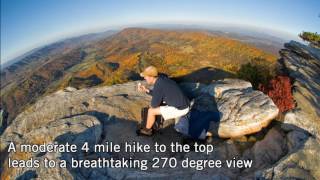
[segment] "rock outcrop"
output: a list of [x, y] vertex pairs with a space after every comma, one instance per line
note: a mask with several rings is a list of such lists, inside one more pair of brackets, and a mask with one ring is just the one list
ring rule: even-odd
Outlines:
[[[163, 129], [163, 135], [157, 135], [153, 138], [149, 138], [136, 136], [135, 130], [140, 117], [140, 108], [149, 105], [151, 97], [145, 94], [136, 91], [138, 81], [112, 86], [77, 90], [70, 87], [52, 94], [41, 99], [17, 117], [1, 136], [1, 148], [2, 153], [11, 141], [17, 144], [38, 144], [54, 142], [75, 144], [79, 146], [84, 142], [88, 142], [90, 147], [96, 144], [103, 144], [107, 142], [113, 142], [119, 144], [136, 142], [152, 145], [156, 142], [168, 145], [172, 142], [182, 142], [183, 137], [170, 128], [171, 124], [167, 124], [167, 128]], [[221, 120], [220, 125], [223, 130], [218, 133], [224, 137], [232, 137], [256, 132], [267, 125], [279, 113], [269, 97], [257, 91], [253, 91], [250, 83], [240, 80], [225, 79], [227, 80], [215, 82], [209, 85], [190, 83], [181, 85], [189, 96], [195, 95], [193, 108], [200, 110], [221, 110]], [[117, 178], [142, 176], [149, 177], [160, 177], [179, 176], [183, 173], [185, 177], [202, 177], [203, 173], [196, 172], [181, 168], [177, 169], [166, 168], [153, 171], [141, 172], [135, 169], [74, 169], [69, 168], [59, 171], [57, 167], [52, 169], [32, 168], [4, 168], [2, 176], [19, 177], [29, 176], [35, 173], [38, 178], [60, 178], [64, 177], [81, 179], [86, 178], [101, 177]], [[40, 154], [10, 152], [3, 163], [7, 163], [8, 158], [14, 159], [19, 157], [25, 159], [33, 157], [35, 159], [51, 158], [56, 160], [63, 159], [70, 163], [72, 157], [79, 159], [110, 157], [120, 157], [150, 160], [158, 154], [153, 151], [149, 153], [127, 153], [123, 151], [117, 154], [101, 153], [91, 153], [85, 154], [81, 153], [71, 154], [44, 153]], [[220, 145], [215, 153], [224, 160], [233, 155], [241, 156], [234, 144], [233, 145]], [[166, 157], [176, 156], [180, 160], [184, 157], [195, 157], [199, 159], [199, 153], [191, 152], [184, 155], [170, 152], [161, 154]], [[241, 171], [234, 169], [225, 168], [226, 177], [235, 177]], [[259, 127], [250, 130], [235, 131], [236, 135], [228, 133], [238, 127], [252, 126]], [[225, 154], [222, 149], [227, 147], [230, 154]], [[209, 170], [205, 172], [213, 175], [219, 173]], [[209, 158], [205, 156], [201, 158]]]
[[291, 112], [288, 112], [285, 118], [284, 122], [288, 124], [293, 124], [305, 129], [309, 132], [316, 136], [320, 139], [320, 72], [320, 49], [304, 45], [294, 41], [285, 44], [286, 49], [280, 51], [282, 58], [283, 70], [294, 80], [293, 87], [293, 96], [296, 102], [297, 108]]
[[220, 137], [228, 138], [233, 137], [237, 137], [253, 133], [260, 131], [264, 127], [265, 127], [278, 115], [279, 111], [277, 107], [269, 97], [260, 91], [253, 90], [251, 84], [245, 81], [239, 80], [233, 80], [229, 79], [224, 81], [218, 81], [212, 84], [214, 91], [214, 96], [217, 102], [218, 109], [221, 114], [221, 118], [218, 125], [219, 129], [218, 133]]
[[[52, 94], [38, 101], [32, 106], [22, 113], [18, 115], [11, 125], [7, 128], [0, 138], [1, 152], [5, 155], [5, 149], [11, 141], [18, 145], [23, 144], [37, 144], [58, 142], [60, 144], [76, 144], [80, 149], [84, 142], [88, 142], [90, 148], [96, 144], [102, 143], [108, 138], [120, 138], [123, 142], [131, 139], [122, 138], [118, 135], [129, 133], [127, 128], [134, 133], [136, 128], [131, 122], [139, 120], [140, 116], [140, 108], [149, 104], [150, 97], [145, 94], [136, 92], [136, 82], [108, 87], [86, 89], [78, 90], [70, 87]], [[53, 168], [7, 168], [8, 158], [15, 159], [28, 159], [30, 158], [37, 159], [42, 163], [44, 158], [55, 160], [59, 163], [59, 159], [65, 159], [69, 164], [72, 157], [77, 159], [102, 157], [110, 157], [107, 153], [101, 154], [95, 153], [91, 154], [75, 153], [66, 153], [62, 154], [54, 153], [46, 153], [38, 154], [15, 152], [10, 152], [3, 161], [1, 179], [12, 178], [25, 178], [34, 175], [41, 179], [83, 179], [97, 175], [98, 171], [90, 175], [91, 171], [90, 172], [83, 169]], [[121, 129], [115, 134], [110, 134], [115, 128], [111, 125], [113, 120], [118, 121], [117, 125]], [[123, 118], [124, 124], [120, 123]]]
[[213, 134], [217, 134], [223, 138], [234, 138], [257, 132], [268, 125], [278, 115], [279, 111], [277, 107], [269, 97], [260, 91], [253, 90], [251, 83], [243, 80], [235, 79], [227, 79], [214, 82], [207, 86], [202, 84], [183, 84], [184, 89], [191, 89], [187, 92], [195, 97], [195, 104], [194, 108], [200, 111], [206, 111], [204, 110], [215, 111], [215, 105], [220, 114], [220, 120], [218, 123], [212, 122], [209, 129]]
[[320, 75], [320, 49], [313, 47], [304, 45], [294, 41], [285, 44], [285, 49], [281, 50], [280, 53], [282, 57], [280, 60], [281, 69], [293, 79], [293, 96], [296, 103], [296, 108], [286, 113], [283, 120], [281, 127], [287, 134], [287, 140], [288, 154], [282, 158], [275, 164], [271, 167], [264, 170], [260, 170], [256, 172], [256, 178], [267, 179], [320, 179], [320, 173], [319, 168], [320, 160], [318, 153], [320, 150]]
[[288, 154], [275, 163], [272, 167], [268, 168], [265, 170], [256, 172], [256, 178], [269, 179], [319, 179], [320, 175], [319, 167], [320, 163], [320, 159], [318, 155], [320, 150], [320, 145], [319, 140], [308, 136], [305, 132], [295, 130], [287, 133], [287, 144], [289, 148]]

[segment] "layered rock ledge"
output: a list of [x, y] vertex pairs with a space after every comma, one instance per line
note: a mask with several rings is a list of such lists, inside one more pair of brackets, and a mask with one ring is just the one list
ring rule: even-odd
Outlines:
[[[38, 144], [54, 142], [75, 144], [81, 146], [84, 142], [88, 142], [90, 147], [96, 144], [103, 144], [111, 141], [118, 144], [126, 142], [138, 142], [152, 145], [156, 142], [169, 145], [173, 142], [182, 142], [183, 137], [174, 131], [171, 124], [167, 123], [162, 134], [149, 138], [136, 136], [135, 132], [137, 123], [140, 119], [140, 109], [148, 105], [152, 97], [136, 91], [138, 81], [112, 86], [77, 90], [70, 87], [52, 94], [41, 99], [17, 117], [1, 136], [1, 148], [2, 153], [11, 141], [17, 144]], [[192, 83], [180, 84], [189, 96], [193, 96], [195, 109], [202, 111], [218, 110], [221, 114], [221, 120], [219, 126], [219, 135], [223, 137], [232, 137], [241, 136], [259, 131], [269, 123], [277, 115], [278, 111], [272, 100], [261, 92], [252, 90], [251, 84], [245, 81], [234, 79], [225, 79], [208, 85]], [[215, 173], [216, 171], [207, 170], [202, 173], [185, 169], [161, 169], [145, 172], [134, 169], [90, 169], [28, 168], [20, 168], [10, 169], [3, 167], [3, 177], [23, 177], [32, 172], [40, 178], [60, 178], [64, 177], [80, 179], [98, 177], [106, 177], [118, 179], [125, 177], [145, 176], [151, 178], [172, 176], [177, 177], [182, 174], [186, 177], [201, 176], [205, 173]], [[45, 153], [39, 154], [10, 152], [5, 160], [17, 158], [27, 159], [32, 157], [41, 161], [45, 158], [58, 160], [63, 159], [70, 162], [72, 158], [80, 159], [120, 157], [140, 159], [156, 157], [157, 152], [143, 153], [126, 153], [122, 152], [116, 154], [102, 153], [96, 153], [92, 152], [88, 154], [79, 153], [73, 154]], [[240, 153], [234, 145], [222, 145], [218, 148], [216, 153], [227, 147], [231, 154], [222, 153], [217, 156], [224, 160], [231, 155], [240, 156]], [[162, 154], [167, 157], [193, 157], [200, 158], [197, 153], [193, 152], [182, 154], [167, 153]], [[233, 169], [225, 169], [229, 177], [235, 176], [241, 171]], [[200, 156], [206, 159], [210, 157]]]

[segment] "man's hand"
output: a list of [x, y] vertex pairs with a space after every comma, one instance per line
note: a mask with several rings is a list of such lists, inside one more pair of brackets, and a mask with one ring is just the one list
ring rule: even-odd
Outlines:
[[149, 89], [147, 88], [143, 85], [140, 84], [142, 83], [138, 83], [138, 91], [140, 92], [144, 92], [149, 93]]

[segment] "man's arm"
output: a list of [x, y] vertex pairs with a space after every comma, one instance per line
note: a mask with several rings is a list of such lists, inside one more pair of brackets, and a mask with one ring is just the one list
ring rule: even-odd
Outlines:
[[152, 91], [152, 95], [151, 106], [153, 108], [159, 107], [163, 99], [163, 94], [161, 90], [159, 89], [155, 89]]

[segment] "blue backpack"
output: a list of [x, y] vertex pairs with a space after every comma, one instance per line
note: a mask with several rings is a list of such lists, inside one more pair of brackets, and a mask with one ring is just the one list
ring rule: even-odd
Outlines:
[[175, 130], [180, 133], [189, 137], [191, 137], [195, 139], [205, 139], [207, 131], [208, 131], [209, 127], [211, 121], [218, 122], [219, 122], [220, 118], [220, 114], [217, 110], [216, 112], [210, 111], [201, 111], [193, 109], [190, 112], [185, 115], [181, 117], [180, 117], [179, 121], [175, 124]]

